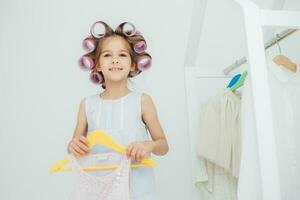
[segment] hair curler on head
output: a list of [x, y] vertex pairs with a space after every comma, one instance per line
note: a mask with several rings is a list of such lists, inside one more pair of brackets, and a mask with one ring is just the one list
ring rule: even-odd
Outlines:
[[136, 62], [137, 64], [137, 68], [142, 71], [144, 71], [150, 68], [150, 67], [152, 63], [152, 58], [148, 55], [142, 55], [138, 57]]
[[90, 57], [86, 55], [82, 56], [79, 60], [78, 63], [81, 69], [86, 70], [90, 70], [94, 68], [95, 64], [94, 60]]
[[97, 42], [96, 40], [91, 38], [92, 37], [88, 37], [84, 39], [82, 45], [84, 50], [88, 52], [91, 52], [95, 50], [96, 48]]
[[139, 42], [135, 43], [133, 48], [135, 52], [140, 54], [141, 53], [145, 52], [145, 51], [147, 47], [147, 45], [145, 41], [144, 40], [140, 40], [142, 41], [137, 41]]
[[123, 34], [127, 36], [128, 37], [134, 36], [135, 35], [137, 30], [136, 29], [134, 25], [132, 23], [128, 22], [125, 22], [120, 25], [122, 29]]
[[96, 21], [98, 22], [93, 23], [90, 29], [90, 32], [92, 36], [98, 39], [104, 37], [106, 32], [106, 28], [107, 26], [104, 22], [100, 21]]
[[103, 82], [103, 78], [101, 74], [99, 73], [101, 72], [93, 71], [95, 72], [91, 72], [90, 77], [91, 82], [93, 82], [95, 84], [101, 84]]

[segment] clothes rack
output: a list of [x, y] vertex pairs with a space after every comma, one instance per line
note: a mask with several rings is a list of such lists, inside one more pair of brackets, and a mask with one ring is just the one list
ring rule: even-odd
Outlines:
[[297, 29], [300, 27], [300, 11], [274, 10], [269, 10], [261, 9], [250, 0], [234, 0], [242, 7], [244, 18], [247, 42], [248, 56], [249, 68], [248, 66], [249, 76], [249, 80], [251, 87], [254, 109], [253, 109], [256, 128], [256, 135], [258, 147], [258, 151], [259, 165], [261, 177], [261, 182], [262, 200], [281, 200], [281, 190], [279, 176], [277, 155], [277, 151], [276, 147], [272, 113], [271, 106], [270, 87], [268, 79], [268, 72], [267, 70], [262, 27], [266, 26], [279, 27], [283, 27]]
[[[276, 35], [276, 36], [265, 43], [265, 50], [271, 47], [277, 43], [278, 42], [289, 36], [298, 30], [299, 29], [287, 29], [277, 34]], [[224, 71], [223, 71], [225, 75], [227, 75], [233, 70], [237, 68], [247, 62], [247, 58], [248, 57], [244, 56], [226, 68], [225, 67]]]

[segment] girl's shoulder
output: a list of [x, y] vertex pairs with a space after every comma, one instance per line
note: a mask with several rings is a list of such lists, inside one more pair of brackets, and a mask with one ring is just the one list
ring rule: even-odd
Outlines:
[[143, 98], [151, 98], [150, 95], [142, 91], [134, 90], [132, 92], [142, 97]]
[[140, 102], [141, 102], [142, 106], [146, 106], [150, 103], [153, 103], [152, 97], [147, 93], [139, 91], [135, 91], [135, 92], [139, 98]]
[[155, 109], [155, 104], [152, 97], [149, 94], [145, 93], [141, 93], [141, 101], [142, 113], [146, 112], [151, 111], [154, 109]]
[[142, 102], [152, 101], [152, 97], [148, 94], [144, 92], [140, 92], [140, 94]]
[[149, 96], [147, 94], [141, 91], [137, 90], [131, 90], [130, 95], [130, 96], [135, 97], [140, 99], [146, 97], [144, 96]]
[[93, 94], [89, 94], [84, 97], [84, 99], [94, 99], [98, 97], [99, 95], [99, 93], [95, 93]]
[[97, 104], [99, 100], [98, 98], [100, 98], [99, 95], [100, 94], [91, 94], [87, 95], [81, 100], [84, 101], [85, 106], [85, 110], [88, 111], [93, 110]]

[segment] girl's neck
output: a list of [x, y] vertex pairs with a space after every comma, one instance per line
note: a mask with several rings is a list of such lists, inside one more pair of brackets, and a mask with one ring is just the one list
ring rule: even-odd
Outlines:
[[127, 79], [126, 82], [122, 82], [121, 85], [119, 81], [119, 83], [107, 82], [105, 84], [106, 88], [104, 92], [103, 92], [101, 96], [102, 98], [111, 99], [117, 99], [124, 96], [130, 92], [130, 91], [127, 86]]

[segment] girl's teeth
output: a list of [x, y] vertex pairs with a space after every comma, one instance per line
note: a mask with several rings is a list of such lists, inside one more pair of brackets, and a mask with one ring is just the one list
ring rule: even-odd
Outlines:
[[117, 71], [121, 70], [121, 68], [111, 68], [111, 71]]

